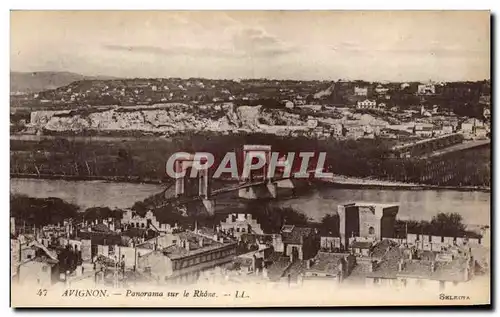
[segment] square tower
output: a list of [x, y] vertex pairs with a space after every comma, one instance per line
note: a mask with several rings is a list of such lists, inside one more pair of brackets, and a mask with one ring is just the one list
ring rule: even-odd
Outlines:
[[384, 238], [393, 238], [396, 217], [399, 210], [399, 205], [395, 204], [383, 204], [358, 202], [338, 206], [339, 224], [339, 231], [341, 239], [341, 244], [344, 249], [348, 249], [349, 238], [354, 237], [358, 237], [370, 240], [378, 241]]

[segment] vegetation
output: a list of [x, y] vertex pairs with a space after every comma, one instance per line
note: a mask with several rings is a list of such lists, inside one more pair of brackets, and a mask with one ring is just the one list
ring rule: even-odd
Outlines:
[[325, 236], [332, 236], [336, 237], [340, 236], [339, 227], [340, 223], [339, 222], [339, 218], [337, 214], [327, 214], [322, 218], [321, 223], [319, 227], [320, 231], [321, 234]]
[[10, 215], [16, 218], [16, 222], [19, 224], [24, 224], [28, 226], [36, 225], [37, 226], [62, 223], [64, 219], [77, 218], [79, 207], [73, 204], [66, 202], [61, 199], [52, 197], [46, 198], [34, 198], [21, 195], [10, 195]]
[[113, 218], [114, 219], [121, 219], [123, 214], [123, 210], [117, 209], [111, 209], [108, 207], [92, 207], [87, 209], [83, 212], [79, 214], [79, 217], [83, 220], [88, 221], [92, 221], [96, 220]]
[[396, 232], [396, 236], [402, 238], [406, 237], [406, 233], [432, 235], [438, 236], [459, 237], [467, 236], [472, 237], [480, 237], [473, 232], [467, 231], [461, 215], [456, 213], [439, 213], [433, 217], [431, 221], [400, 220], [396, 220], [395, 230]]
[[218, 135], [214, 133], [188, 133], [181, 136], [168, 139], [160, 138], [116, 139], [116, 141], [94, 139], [82, 140], [73, 140], [64, 138], [44, 139], [37, 141], [11, 141], [11, 174], [49, 175], [67, 175], [84, 178], [129, 177], [144, 181], [169, 181], [165, 172], [165, 164], [169, 156], [178, 151], [205, 151], [213, 153], [216, 159], [214, 166], [218, 165], [227, 152], [236, 152], [240, 164], [242, 159], [242, 144], [269, 144], [275, 150], [283, 153], [302, 151], [327, 152], [327, 165], [334, 174], [356, 177], [370, 177], [389, 180], [453, 186], [490, 186], [489, 151], [477, 155], [478, 150], [450, 154], [446, 159], [450, 168], [461, 177], [443, 179], [446, 173], [428, 179], [424, 178], [435, 163], [431, 160], [405, 159], [388, 158], [391, 144], [384, 140], [320, 140], [303, 137], [292, 138], [265, 134], [248, 134]]

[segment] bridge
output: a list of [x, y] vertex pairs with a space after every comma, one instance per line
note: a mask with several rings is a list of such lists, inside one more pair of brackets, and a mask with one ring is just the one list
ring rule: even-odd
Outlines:
[[462, 134], [456, 133], [446, 135], [422, 140], [414, 142], [395, 146], [391, 149], [393, 156], [400, 158], [404, 158], [417, 157], [447, 148], [448, 147], [462, 143], [464, 138]]
[[[264, 166], [259, 170], [250, 170], [248, 175], [242, 175], [239, 179], [239, 184], [235, 186], [221, 188], [216, 190], [212, 190], [208, 168], [203, 167], [199, 168], [204, 164], [195, 164], [196, 160], [201, 160], [194, 155], [177, 160], [174, 164], [174, 168], [177, 173], [181, 171], [185, 172], [184, 175], [178, 174], [173, 183], [163, 191], [163, 195], [166, 195], [167, 190], [175, 185], [175, 195], [171, 197], [165, 197], [161, 204], [155, 207], [162, 207], [168, 205], [173, 206], [177, 206], [195, 202], [202, 202], [205, 208], [212, 214], [215, 208], [215, 197], [232, 192], [238, 192], [238, 198], [248, 199], [277, 198], [278, 194], [278, 188], [285, 188], [293, 190], [295, 186], [291, 176], [284, 176], [283, 172], [277, 171], [274, 177], [268, 177], [268, 170], [270, 165], [271, 151], [271, 146], [265, 145], [244, 145], [243, 152], [243, 161], [248, 163], [247, 156], [252, 155], [253, 157], [258, 156], [264, 158]], [[189, 178], [192, 169], [197, 169], [196, 178]], [[311, 169], [307, 169], [306, 173], [309, 177], [318, 171]]]

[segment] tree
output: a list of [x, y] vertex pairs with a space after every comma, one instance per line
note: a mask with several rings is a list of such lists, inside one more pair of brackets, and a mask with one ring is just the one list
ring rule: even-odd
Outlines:
[[78, 211], [79, 207], [75, 205], [62, 200], [62, 199], [52, 197], [46, 198], [34, 198], [22, 195], [11, 195], [10, 200], [10, 212], [11, 216], [16, 218], [16, 222], [23, 222], [27, 225], [44, 225], [62, 223], [62, 220], [74, 218], [78, 215]]
[[338, 215], [334, 214], [326, 214], [322, 219], [320, 227], [320, 230], [322, 234], [326, 234], [330, 236], [334, 236], [336, 237], [340, 236], [339, 231], [339, 219]]
[[82, 218], [88, 221], [92, 221], [96, 220], [112, 218], [115, 219], [121, 219], [122, 217], [123, 211], [119, 209], [111, 209], [108, 207], [92, 207], [87, 209], [81, 214]]
[[430, 223], [431, 234], [435, 235], [446, 236], [460, 236], [464, 234], [466, 230], [466, 226], [462, 223], [463, 219], [461, 215], [457, 213], [440, 213], [433, 217]]

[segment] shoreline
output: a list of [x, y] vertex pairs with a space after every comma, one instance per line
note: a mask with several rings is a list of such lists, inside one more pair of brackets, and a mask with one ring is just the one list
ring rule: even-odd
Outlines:
[[[391, 190], [436, 190], [469, 191], [474, 191], [491, 193], [491, 187], [471, 186], [465, 186], [461, 187], [455, 186], [448, 186], [421, 184], [405, 183], [392, 183], [388, 181], [378, 180], [358, 179], [340, 176], [336, 176], [334, 180], [314, 180], [312, 184], [323, 186], [327, 186], [342, 189], [368, 189]], [[159, 179], [142, 179], [138, 177], [110, 176], [88, 177], [90, 176], [59, 175], [45, 174], [32, 174], [10, 173], [10, 179], [55, 180], [76, 181], [98, 181], [120, 183], [141, 184], [164, 185], [172, 183], [167, 179], [163, 180]], [[234, 180], [219, 180], [226, 183], [234, 182]]]

